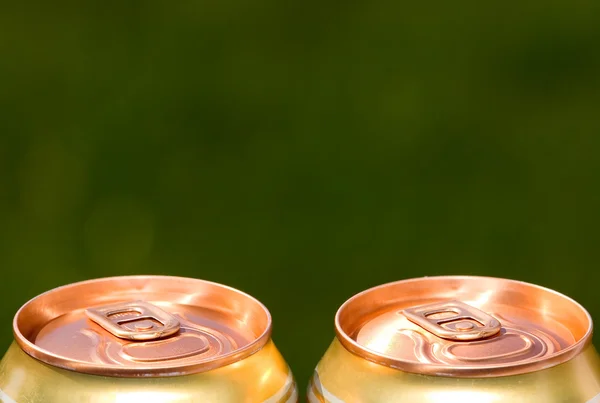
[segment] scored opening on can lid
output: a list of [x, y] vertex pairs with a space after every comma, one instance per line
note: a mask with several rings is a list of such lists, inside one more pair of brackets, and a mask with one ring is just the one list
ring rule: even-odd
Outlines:
[[459, 377], [494, 377], [520, 374], [547, 368], [569, 360], [580, 352], [591, 342], [592, 320], [587, 311], [577, 302], [553, 290], [514, 280], [486, 277], [464, 276], [442, 276], [418, 278], [389, 283], [363, 291], [346, 301], [337, 312], [335, 321], [337, 337], [346, 349], [368, 360], [404, 371], [429, 375]]
[[253, 297], [227, 286], [202, 280], [167, 276], [125, 276], [91, 280], [60, 287], [40, 295], [27, 302], [15, 315], [13, 329], [16, 341], [27, 354], [47, 364], [84, 373], [108, 376], [131, 377], [174, 376], [201, 372], [227, 365], [242, 359], [258, 351], [268, 342], [271, 332], [271, 316], [266, 307]]

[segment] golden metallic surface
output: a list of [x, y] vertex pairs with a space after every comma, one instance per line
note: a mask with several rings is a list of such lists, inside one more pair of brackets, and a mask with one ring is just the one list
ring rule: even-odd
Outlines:
[[16, 314], [13, 325], [16, 342], [27, 354], [50, 365], [83, 373], [120, 377], [154, 377], [177, 376], [208, 371], [240, 361], [259, 351], [269, 341], [271, 332], [271, 317], [266, 307], [249, 295], [226, 286], [202, 280], [164, 276], [127, 276], [98, 279], [72, 284], [49, 291], [30, 300]]
[[358, 294], [346, 301], [337, 312], [335, 321], [337, 338], [345, 348], [363, 359], [407, 372], [431, 375], [479, 378], [515, 375], [541, 370], [563, 363], [578, 356], [591, 342], [592, 318], [581, 305], [566, 296], [539, 286], [512, 280], [484, 277], [458, 276], [445, 276], [404, 280], [375, 287]]
[[0, 402], [5, 403], [255, 403], [297, 403], [297, 391], [291, 372], [271, 340], [264, 347], [254, 354], [234, 363], [206, 372], [173, 377], [127, 378], [109, 377], [80, 373], [44, 364], [24, 353], [17, 344], [13, 343], [0, 363]]
[[600, 361], [594, 347], [590, 345], [569, 361], [546, 369], [524, 374], [491, 378], [461, 378], [423, 375], [405, 372], [366, 360], [348, 351], [336, 338], [318, 365], [308, 389], [308, 402], [314, 403], [475, 403], [600, 403]]
[[98, 279], [69, 285], [52, 290], [32, 299], [17, 312], [14, 322], [15, 340], [0, 363], [0, 403], [184, 403], [297, 403], [296, 383], [289, 368], [271, 340], [271, 317], [267, 309], [256, 299], [235, 289], [211, 282], [187, 278], [160, 276], [129, 276]]
[[143, 341], [154, 340], [166, 337], [177, 333], [180, 329], [180, 322], [175, 316], [147, 302], [139, 300], [86, 309], [85, 312], [90, 319], [115, 336], [123, 339]]
[[500, 332], [501, 326], [499, 321], [483, 312], [460, 301], [443, 301], [445, 302], [431, 304], [405, 309], [401, 312], [407, 319], [438, 337], [451, 340], [468, 341], [478, 340], [493, 336]]

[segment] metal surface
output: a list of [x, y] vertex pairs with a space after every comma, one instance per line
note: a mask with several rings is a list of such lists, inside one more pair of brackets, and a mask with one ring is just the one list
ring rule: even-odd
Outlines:
[[183, 376], [169, 377], [134, 378], [119, 378], [85, 374], [58, 368], [43, 364], [23, 352], [16, 343], [12, 345], [0, 363], [0, 402], [5, 403], [179, 403], [297, 403], [297, 391], [291, 372], [271, 340], [260, 351], [240, 361], [210, 371]]
[[297, 401], [296, 386], [291, 372], [271, 340], [271, 318], [267, 309], [254, 298], [235, 289], [206, 281], [168, 276], [130, 276], [100, 279], [72, 284], [49, 291], [29, 301], [17, 312], [14, 322], [15, 341], [0, 363], [0, 403], [75, 402], [142, 402], [146, 403], [203, 402], [228, 403], [238, 402], [293, 403]]
[[[367, 290], [349, 299], [338, 311], [336, 318], [336, 338], [318, 364], [308, 389], [308, 400], [312, 403], [364, 403], [387, 402], [433, 403], [480, 403], [503, 402], [526, 403], [600, 403], [600, 358], [591, 343], [592, 321], [585, 309], [571, 299], [554, 291], [522, 282], [486, 277], [449, 276], [414, 279], [387, 284]], [[459, 335], [470, 333], [466, 340]]]
[[318, 365], [308, 389], [308, 402], [313, 403], [486, 403], [600, 403], [600, 362], [596, 351], [592, 345], [588, 347], [568, 362], [543, 370], [513, 376], [478, 378], [462, 378], [422, 375], [405, 372], [365, 360], [345, 349], [336, 338]]
[[[570, 298], [545, 288], [517, 281], [483, 277], [451, 276], [414, 279], [382, 285], [357, 294], [342, 305], [336, 315], [336, 333], [342, 344], [350, 351], [368, 360], [410, 372], [433, 375], [483, 377], [514, 375], [546, 368], [567, 361], [581, 352], [591, 341], [592, 321], [586, 310]], [[433, 317], [425, 318], [422, 313], [432, 311]], [[463, 332], [471, 337], [465, 340], [460, 337]], [[484, 339], [476, 335], [478, 331], [483, 331]], [[458, 330], [456, 326], [465, 327], [465, 331]], [[496, 326], [502, 323], [499, 332]], [[467, 328], [470, 323], [474, 329]]]
[[86, 309], [85, 312], [88, 317], [115, 336], [123, 339], [134, 340], [154, 340], [169, 336], [178, 332], [180, 328], [180, 324], [177, 318], [169, 313], [151, 304], [144, 301], [134, 301], [130, 302], [119, 303], [101, 307]]
[[437, 303], [405, 309], [401, 312], [407, 319], [438, 337], [446, 339], [464, 341], [471, 341], [478, 340], [493, 336], [500, 332], [501, 326], [499, 321], [483, 312], [464, 303], [457, 301], [449, 301], [447, 302]]
[[[229, 287], [201, 280], [174, 277], [152, 276], [132, 276], [107, 278], [77, 283], [52, 290], [29, 301], [16, 314], [13, 328], [16, 341], [26, 353], [48, 364], [85, 373], [120, 377], [157, 376], [170, 376], [201, 372], [236, 362], [260, 350], [269, 340], [271, 332], [271, 318], [267, 309], [253, 297]], [[159, 340], [138, 341], [135, 337], [135, 324], [142, 327], [140, 335], [154, 337], [167, 328], [175, 329], [174, 319], [180, 324], [177, 333]], [[133, 299], [145, 300], [134, 309], [128, 303]], [[105, 316], [113, 310], [114, 315]]]

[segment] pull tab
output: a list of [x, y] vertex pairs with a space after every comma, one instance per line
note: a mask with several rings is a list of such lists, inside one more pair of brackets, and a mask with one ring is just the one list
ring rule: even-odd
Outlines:
[[115, 336], [123, 339], [143, 341], [153, 340], [165, 337], [176, 333], [180, 327], [179, 320], [169, 313], [164, 311], [156, 306], [144, 301], [133, 301], [95, 308], [86, 309], [86, 315], [92, 320]]
[[405, 309], [402, 313], [412, 322], [418, 325], [436, 336], [446, 339], [461, 341], [472, 341], [481, 339], [495, 335], [500, 331], [501, 327], [500, 322], [491, 316], [471, 306], [459, 301], [449, 301], [447, 302], [437, 303]]

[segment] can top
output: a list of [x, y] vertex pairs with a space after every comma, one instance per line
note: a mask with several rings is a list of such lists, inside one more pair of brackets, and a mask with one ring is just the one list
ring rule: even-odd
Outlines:
[[15, 315], [13, 329], [16, 341], [27, 354], [47, 364], [83, 373], [122, 377], [152, 377], [181, 375], [201, 372], [227, 365], [240, 360], [260, 350], [269, 340], [271, 332], [271, 317], [265, 306], [249, 295], [224, 285], [196, 279], [165, 276], [124, 276], [99, 279], [76, 283], [54, 289], [38, 296], [26, 303]]
[[443, 276], [412, 279], [385, 284], [359, 293], [344, 303], [336, 314], [336, 335], [346, 349], [368, 360], [404, 371], [429, 375], [456, 377], [494, 377], [526, 373], [550, 367], [571, 359], [591, 342], [592, 320], [587, 311], [575, 301], [559, 293], [543, 287], [508, 279], [468, 276]]

